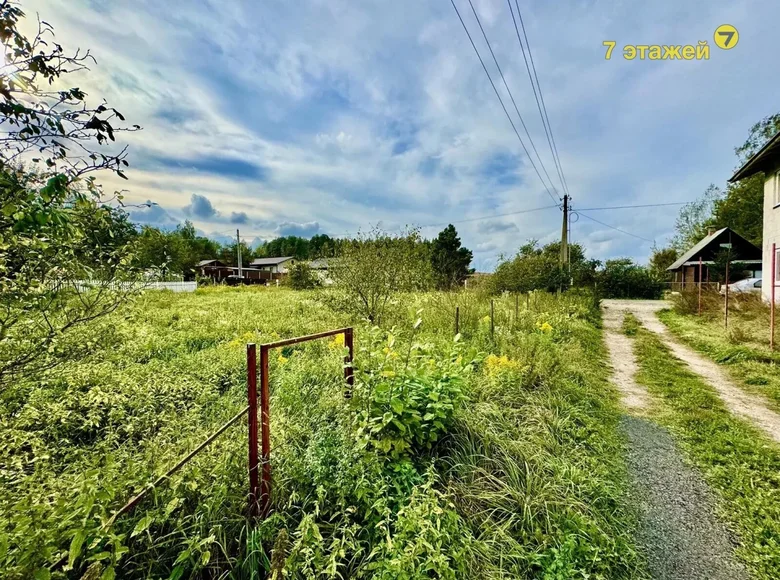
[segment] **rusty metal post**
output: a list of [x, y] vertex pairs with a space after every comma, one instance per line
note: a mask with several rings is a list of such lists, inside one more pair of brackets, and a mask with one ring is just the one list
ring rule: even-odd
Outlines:
[[353, 328], [347, 328], [344, 332], [344, 341], [348, 351], [345, 361], [344, 375], [346, 384], [346, 388], [344, 392], [344, 397], [348, 399], [352, 397], [352, 389], [354, 385], [354, 371], [353, 367], [354, 353], [354, 347]]
[[698, 300], [698, 315], [701, 316], [702, 298], [702, 258], [700, 255], [699, 262], [699, 277]]
[[727, 259], [725, 273], [725, 309], [724, 322], [726, 329], [728, 326], [729, 302], [729, 270], [730, 254]]
[[490, 305], [490, 330], [491, 338], [494, 334], [494, 302], [491, 298]]
[[455, 317], [455, 335], [459, 334], [459, 306], [456, 306]]
[[248, 414], [249, 448], [248, 452], [249, 460], [249, 513], [252, 518], [258, 516], [259, 485], [258, 462], [258, 432], [257, 391], [256, 344], [247, 344], [246, 350], [247, 354], [247, 377], [249, 410]]
[[775, 279], [777, 276], [777, 244], [772, 244], [772, 290], [770, 294], [770, 299], [772, 302], [769, 306], [769, 350], [775, 350]]
[[261, 453], [262, 467], [260, 491], [260, 514], [262, 518], [267, 517], [270, 508], [271, 486], [270, 443], [270, 413], [269, 372], [268, 345], [261, 345], [260, 358], [260, 383], [261, 433]]

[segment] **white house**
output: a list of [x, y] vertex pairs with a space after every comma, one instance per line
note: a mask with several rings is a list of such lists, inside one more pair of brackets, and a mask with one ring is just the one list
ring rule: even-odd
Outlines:
[[256, 269], [273, 273], [277, 273], [284, 274], [294, 265], [295, 261], [293, 257], [275, 257], [271, 258], [259, 258], [255, 259], [250, 263], [250, 267]]
[[[763, 148], [750, 158], [728, 181], [735, 182], [759, 173], [764, 173], [763, 240], [762, 254], [763, 268], [762, 296], [767, 300], [771, 300], [772, 283], [778, 286], [775, 292], [777, 301], [780, 301], [780, 261], [778, 257], [780, 253], [780, 132], [765, 144]], [[773, 260], [775, 264], [775, 280], [771, 282], [772, 266]], [[772, 254], [773, 243], [776, 247], [775, 255]]]

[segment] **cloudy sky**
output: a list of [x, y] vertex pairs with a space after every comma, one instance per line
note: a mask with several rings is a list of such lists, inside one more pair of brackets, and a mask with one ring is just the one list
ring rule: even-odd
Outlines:
[[[170, 228], [188, 218], [205, 234], [221, 239], [239, 227], [247, 240], [285, 235], [346, 234], [380, 223], [386, 230], [416, 223], [429, 238], [448, 222], [455, 223], [480, 270], [491, 270], [500, 253], [511, 254], [529, 237], [548, 242], [560, 235], [560, 211], [553, 209], [484, 220], [479, 218], [553, 205], [506, 118], [449, 0], [246, 0], [22, 0], [23, 9], [51, 23], [65, 48], [91, 48], [99, 63], [75, 83], [97, 100], [104, 98], [144, 131], [122, 136], [130, 146], [129, 182], [105, 177], [106, 189], [126, 188], [129, 203], [153, 201], [157, 206], [132, 212], [136, 221]], [[712, 182], [722, 184], [735, 166], [734, 150], [755, 121], [780, 109], [776, 35], [780, 3], [773, 0], [519, 0], [573, 208], [686, 201], [695, 198]], [[472, 0], [553, 185], [560, 187], [506, 0]], [[572, 226], [572, 237], [598, 258], [628, 255], [644, 261], [653, 244], [581, 217]], [[662, 245], [670, 236], [677, 207], [589, 212], [593, 218]], [[626, 61], [620, 50], [626, 44], [694, 44], [709, 40], [710, 61]], [[515, 115], [467, 0], [454, 0], [509, 109]], [[737, 26], [739, 45], [727, 52], [714, 46], [713, 31], [724, 22]], [[605, 60], [604, 39], [618, 42], [611, 60]]]

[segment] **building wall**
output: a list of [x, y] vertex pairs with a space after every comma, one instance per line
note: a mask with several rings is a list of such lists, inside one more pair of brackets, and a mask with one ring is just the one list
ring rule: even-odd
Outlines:
[[[774, 192], [777, 173], [780, 169], [780, 163], [770, 172], [766, 173], [764, 188], [763, 231], [763, 246], [762, 250], [763, 266], [763, 274], [762, 295], [768, 302], [771, 298], [771, 289], [772, 259], [772, 243], [776, 244], [780, 250], [780, 205], [776, 204]], [[776, 301], [780, 301], [780, 286], [776, 290]]]

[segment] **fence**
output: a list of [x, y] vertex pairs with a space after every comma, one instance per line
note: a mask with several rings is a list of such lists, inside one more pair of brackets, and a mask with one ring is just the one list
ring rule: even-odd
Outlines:
[[[259, 480], [260, 462], [258, 456], [258, 422], [257, 361], [255, 344], [247, 344], [247, 371], [248, 405], [230, 419], [211, 435], [176, 463], [162, 475], [131, 498], [100, 527], [104, 531], [110, 529], [119, 517], [132, 511], [153, 490], [166, 481], [243, 417], [248, 414], [249, 444], [249, 515], [266, 517], [270, 506], [271, 492], [270, 449], [270, 399], [268, 354], [270, 350], [322, 338], [343, 334], [348, 353], [344, 360], [344, 376], [347, 387], [344, 392], [345, 398], [351, 398], [351, 390], [354, 385], [353, 362], [354, 352], [353, 327], [339, 329], [260, 345], [260, 369], [261, 387], [260, 391], [262, 462], [262, 485]], [[65, 554], [49, 568], [50, 572], [59, 569], [68, 561], [69, 555]]]
[[69, 283], [81, 292], [95, 288], [106, 288], [112, 290], [120, 290], [124, 291], [137, 290], [170, 290], [174, 292], [194, 292], [197, 288], [197, 282], [193, 281], [137, 281], [115, 282], [106, 282], [94, 280], [78, 280]]

